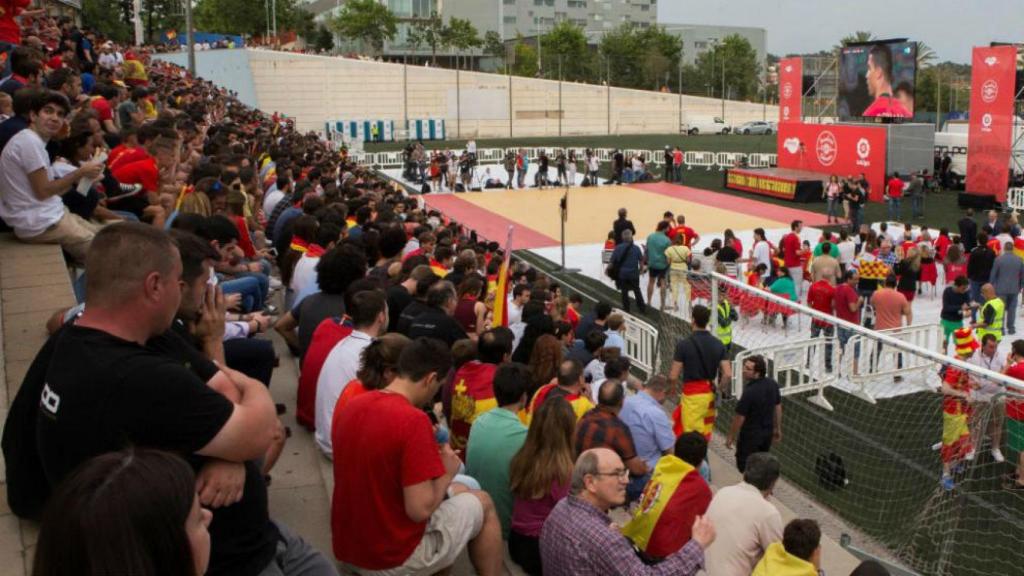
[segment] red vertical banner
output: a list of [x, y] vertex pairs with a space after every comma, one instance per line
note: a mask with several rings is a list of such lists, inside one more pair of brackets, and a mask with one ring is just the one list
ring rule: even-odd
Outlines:
[[996, 201], [1005, 202], [1009, 179], [1009, 168], [1011, 155], [1015, 90], [1015, 77], [1017, 50], [1015, 46], [975, 47], [973, 51], [967, 170], [965, 191], [969, 194], [984, 196], [994, 196]]
[[782, 59], [779, 63], [779, 123], [802, 122], [802, 90], [803, 84], [802, 61], [800, 57]]

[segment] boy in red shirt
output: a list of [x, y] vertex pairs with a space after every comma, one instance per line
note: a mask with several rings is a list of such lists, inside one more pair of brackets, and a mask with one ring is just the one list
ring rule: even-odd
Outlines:
[[[813, 283], [808, 290], [807, 303], [813, 309], [824, 314], [835, 315], [835, 303], [836, 289], [829, 280], [823, 278]], [[823, 334], [829, 341], [826, 347], [826, 370], [832, 371], [832, 349], [831, 340], [834, 335], [835, 329], [834, 324], [815, 318], [811, 325], [811, 337], [816, 338]]]
[[502, 570], [503, 546], [500, 521], [490, 496], [453, 482], [461, 463], [445, 439], [436, 434], [423, 407], [429, 406], [451, 366], [451, 353], [439, 340], [420, 338], [406, 345], [398, 361], [398, 376], [386, 389], [367, 392], [355, 398], [336, 415], [336, 424], [332, 429], [335, 483], [332, 504], [332, 533], [334, 556], [354, 572], [388, 570], [398, 573], [437, 573], [451, 566], [467, 545], [477, 574], [498, 576]]
[[801, 256], [802, 244], [800, 236], [802, 229], [802, 221], [798, 220], [794, 220], [791, 224], [791, 232], [783, 237], [780, 242], [780, 249], [782, 253], [784, 265], [787, 269], [790, 276], [793, 281], [795, 290], [798, 296], [802, 294], [803, 278], [803, 269], [801, 261]]

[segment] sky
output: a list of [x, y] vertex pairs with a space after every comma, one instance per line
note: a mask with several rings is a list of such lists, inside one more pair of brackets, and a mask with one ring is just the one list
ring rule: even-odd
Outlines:
[[767, 52], [781, 56], [792, 53], [811, 53], [830, 48], [843, 37], [858, 30], [870, 31], [878, 38], [905, 38], [924, 42], [937, 52], [937, 62], [948, 61], [970, 63], [971, 47], [986, 46], [992, 41], [1009, 42], [1024, 42], [1024, 0], [803, 0], [659, 0], [659, 22], [694, 24], [746, 26], [766, 28], [767, 33]]

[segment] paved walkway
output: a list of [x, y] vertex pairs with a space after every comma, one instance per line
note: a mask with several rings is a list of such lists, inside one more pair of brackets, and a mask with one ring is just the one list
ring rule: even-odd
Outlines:
[[[68, 272], [59, 249], [53, 246], [31, 246], [18, 243], [8, 235], [0, 235], [0, 331], [3, 337], [3, 357], [0, 365], [0, 422], [5, 421], [10, 398], [17, 392], [29, 364], [46, 339], [45, 322], [57, 310], [74, 304]], [[295, 422], [294, 413], [298, 372], [293, 358], [280, 338], [275, 334], [272, 338], [282, 362], [272, 378], [271, 391], [275, 401], [289, 406], [289, 412], [282, 418], [293, 434], [272, 473], [272, 483], [269, 489], [271, 514], [274, 519], [288, 525], [331, 558], [330, 495], [333, 484], [331, 465], [319, 452], [310, 433]], [[5, 469], [0, 455], [0, 565], [5, 576], [24, 576], [31, 573], [31, 560], [38, 531], [36, 523], [19, 519], [12, 514], [6, 502]], [[824, 540], [823, 567], [830, 576], [848, 574], [858, 562], [831, 538]], [[715, 488], [739, 482], [739, 475], [732, 464], [712, 451], [710, 456]], [[802, 510], [813, 509], [813, 505], [794, 490], [785, 490], [786, 497], [798, 501], [794, 505]], [[464, 553], [452, 571], [456, 576], [474, 573]], [[776, 500], [785, 522], [797, 515]], [[514, 564], [506, 560], [509, 575], [523, 574]], [[624, 522], [624, 513], [615, 518]]]

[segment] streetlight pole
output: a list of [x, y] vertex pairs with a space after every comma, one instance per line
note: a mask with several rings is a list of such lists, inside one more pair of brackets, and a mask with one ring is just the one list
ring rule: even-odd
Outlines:
[[542, 78], [544, 77], [543, 72], [542, 47], [542, 22], [540, 18], [541, 17], [537, 17], [536, 24], [537, 41], [538, 67], [538, 76]]
[[186, 35], [187, 47], [187, 55], [188, 69], [189, 73], [192, 77], [196, 77], [196, 68], [193, 24], [192, 17], [192, 0], [185, 0]]
[[277, 33], [278, 33], [277, 29], [276, 6], [276, 0], [271, 0], [272, 19], [273, 29], [272, 27], [273, 35], [276, 41], [277, 39]]
[[725, 99], [726, 97], [725, 93], [726, 89], [725, 66], [725, 59], [723, 54], [722, 61], [722, 90], [721, 97], [722, 113], [721, 111], [723, 123], [725, 120]]

